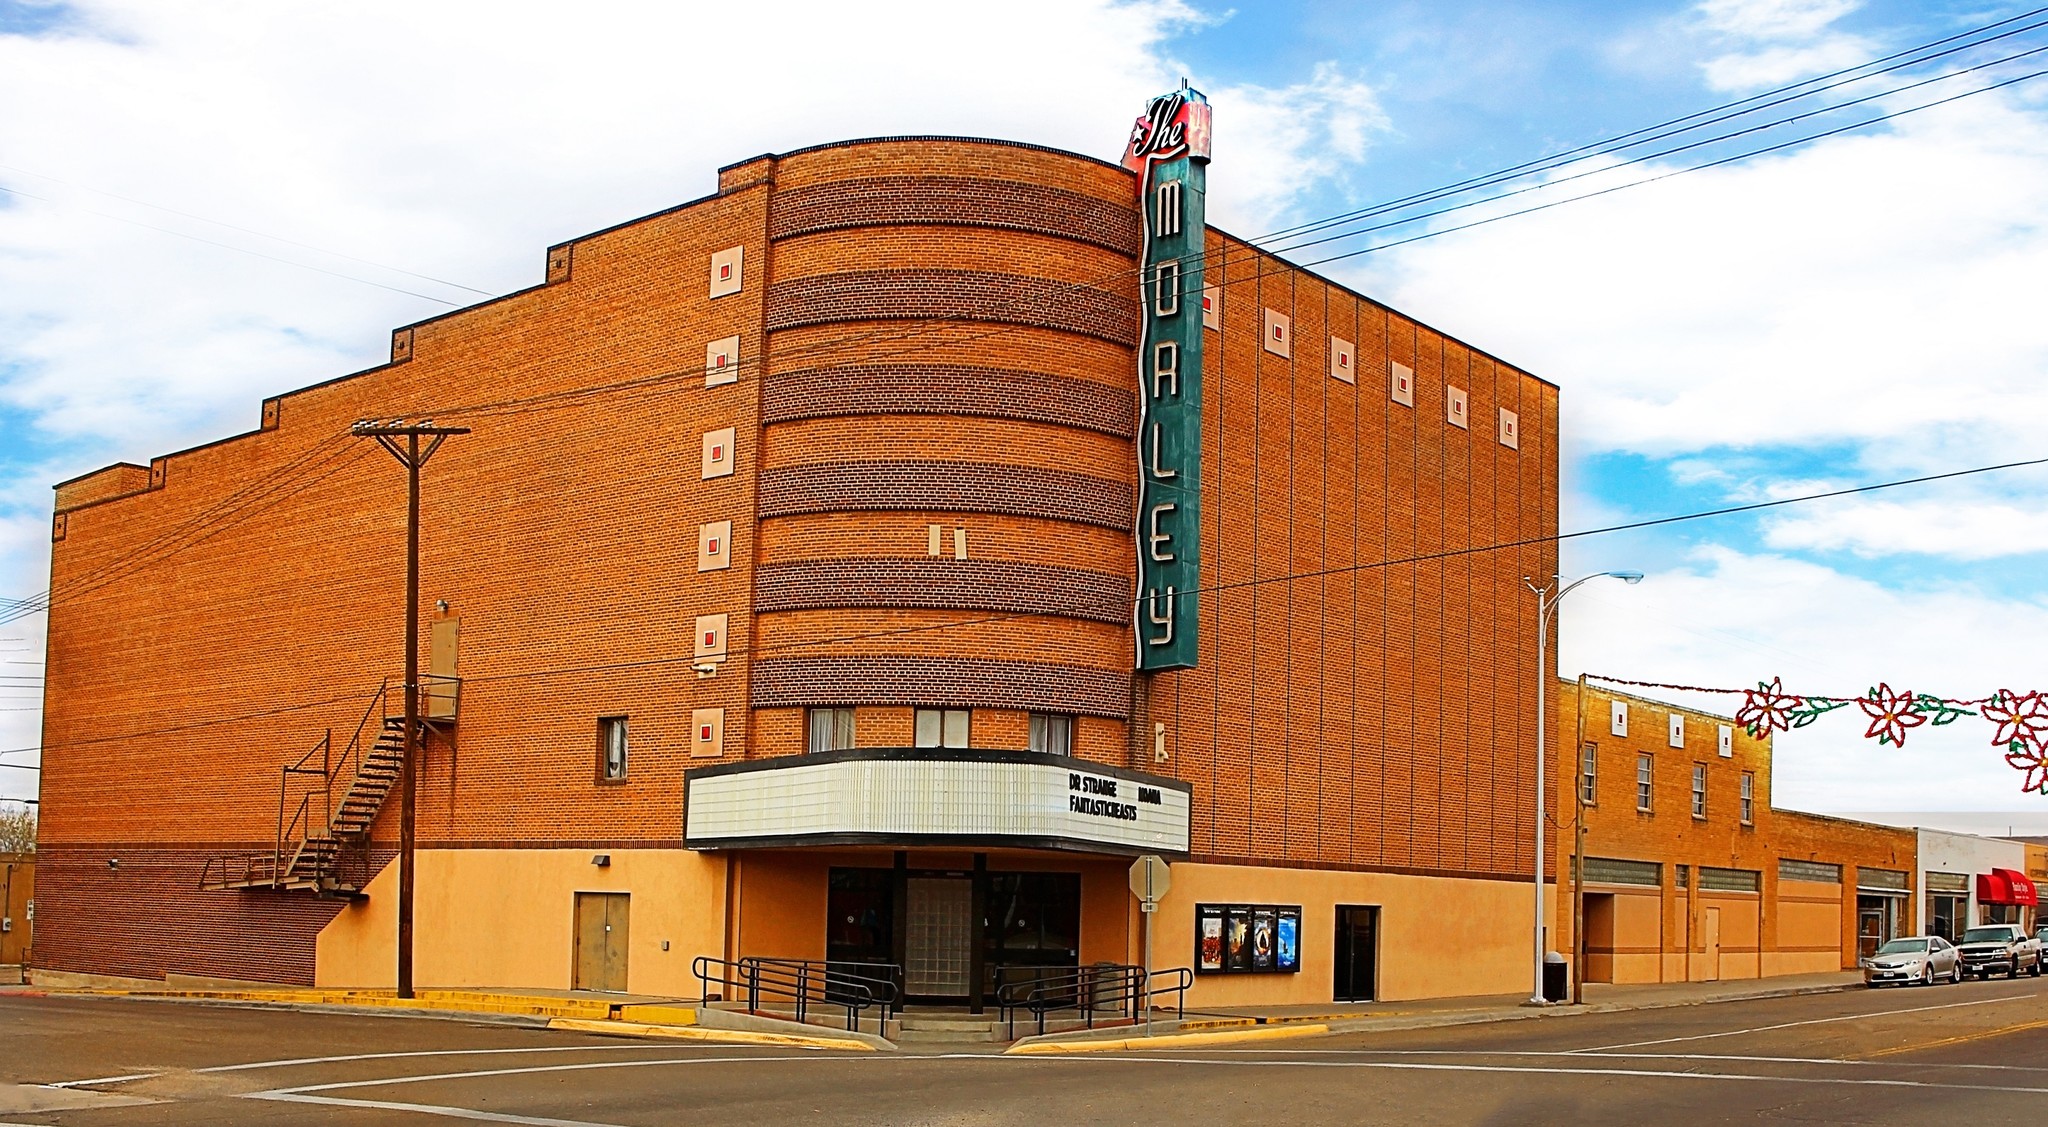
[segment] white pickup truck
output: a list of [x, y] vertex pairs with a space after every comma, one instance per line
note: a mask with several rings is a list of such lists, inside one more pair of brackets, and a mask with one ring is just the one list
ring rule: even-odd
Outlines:
[[1957, 943], [1962, 974], [1989, 979], [1992, 974], [2002, 972], [2009, 978], [2015, 978], [2023, 971], [2037, 977], [2042, 974], [2043, 948], [2041, 941], [2028, 934], [2017, 924], [1990, 924], [1967, 928]]

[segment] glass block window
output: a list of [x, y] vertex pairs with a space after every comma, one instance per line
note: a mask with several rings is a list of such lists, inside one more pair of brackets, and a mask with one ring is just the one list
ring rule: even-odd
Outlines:
[[1759, 871], [1725, 868], [1718, 868], [1702, 866], [1699, 870], [1699, 887], [1704, 890], [1747, 892], [1757, 892], [1760, 886], [1760, 875]]
[[1588, 882], [1635, 885], [1654, 887], [1661, 885], [1661, 863], [1653, 862], [1593, 857], [1587, 857], [1584, 862], [1584, 875]]
[[1835, 864], [1785, 858], [1779, 860], [1778, 875], [1780, 880], [1791, 880], [1840, 885], [1842, 877], [1842, 866]]

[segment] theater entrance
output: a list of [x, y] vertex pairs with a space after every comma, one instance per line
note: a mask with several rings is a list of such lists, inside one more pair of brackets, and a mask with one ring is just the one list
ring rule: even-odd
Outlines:
[[829, 871], [826, 958], [838, 962], [890, 965], [900, 969], [904, 998], [912, 1003], [985, 1005], [994, 1002], [1002, 986], [1026, 982], [1079, 965], [1081, 881], [1078, 873], [1038, 872], [991, 872], [980, 865], [964, 871], [834, 867]]

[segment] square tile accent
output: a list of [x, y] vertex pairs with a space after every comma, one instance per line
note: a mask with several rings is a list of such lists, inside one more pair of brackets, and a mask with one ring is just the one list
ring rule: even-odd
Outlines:
[[1519, 449], [1519, 418], [1516, 412], [1503, 408], [1499, 408], [1498, 439], [1501, 445], [1514, 449]]
[[731, 550], [732, 521], [726, 520], [701, 525], [698, 568], [699, 572], [730, 568]]
[[1464, 390], [1456, 387], [1447, 387], [1447, 420], [1450, 424], [1463, 428], [1469, 429], [1468, 409], [1469, 405], [1468, 396]]
[[728, 614], [699, 615], [696, 619], [694, 656], [699, 659], [722, 659], [727, 656], [727, 642]]
[[1668, 743], [1670, 747], [1682, 749], [1685, 745], [1686, 732], [1684, 715], [1677, 713], [1670, 713], [1668, 719]]
[[1624, 737], [1628, 735], [1628, 723], [1629, 715], [1628, 704], [1623, 701], [1611, 701], [1610, 731], [1613, 735]]
[[1329, 337], [1329, 373], [1331, 377], [1350, 384], [1355, 384], [1356, 380], [1355, 366], [1356, 362], [1355, 348], [1351, 342], [1333, 336]]
[[735, 383], [739, 380], [740, 348], [740, 336], [734, 335], [709, 342], [707, 346], [705, 386], [709, 388]]
[[1219, 287], [1212, 285], [1204, 285], [1202, 297], [1202, 315], [1203, 325], [1207, 329], [1220, 331], [1222, 326], [1221, 317], [1221, 296]]
[[968, 542], [967, 529], [963, 527], [955, 527], [952, 531], [952, 538], [953, 558], [957, 560], [968, 560]]
[[1390, 362], [1390, 394], [1393, 401], [1404, 406], [1414, 407], [1414, 375], [1412, 369], [1398, 362]]
[[709, 296], [715, 298], [741, 292], [743, 268], [743, 246], [736, 246], [711, 255], [709, 278]]
[[929, 524], [927, 528], [928, 536], [928, 556], [936, 558], [942, 555], [942, 549], [943, 527], [938, 524]]
[[1264, 310], [1264, 323], [1262, 339], [1266, 351], [1285, 358], [1291, 358], [1291, 319], [1286, 315], [1269, 308]]
[[736, 437], [736, 428], [729, 427], [705, 433], [702, 438], [702, 478], [706, 480], [731, 475], [735, 472], [735, 458], [734, 445]]
[[723, 753], [723, 734], [724, 708], [706, 708], [692, 710], [692, 740], [690, 753], [692, 757], [720, 757]]
[[551, 248], [548, 254], [546, 268], [546, 281], [551, 284], [568, 280], [572, 267], [573, 243]]
[[1719, 756], [1725, 758], [1731, 758], [1733, 753], [1732, 744], [1732, 725], [1719, 725], [1717, 732], [1717, 751]]

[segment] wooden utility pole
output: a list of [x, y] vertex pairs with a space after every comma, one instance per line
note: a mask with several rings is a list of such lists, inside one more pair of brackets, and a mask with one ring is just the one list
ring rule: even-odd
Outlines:
[[[413, 939], [415, 876], [415, 822], [419, 741], [419, 575], [420, 471], [449, 435], [469, 433], [469, 428], [435, 426], [431, 420], [408, 421], [397, 419], [386, 421], [358, 420], [350, 430], [356, 437], [373, 437], [408, 470], [407, 564], [406, 581], [404, 682], [404, 747], [401, 771], [400, 862], [397, 957], [397, 997], [407, 999], [413, 998]], [[422, 447], [423, 436], [430, 440]]]
[[1585, 764], [1586, 759], [1585, 722], [1585, 702], [1586, 674], [1579, 676], [1576, 730], [1575, 844], [1572, 867], [1573, 885], [1573, 911], [1572, 940], [1574, 949], [1573, 982], [1573, 1004], [1582, 1004], [1587, 951], [1585, 932], [1583, 873], [1586, 835]]

